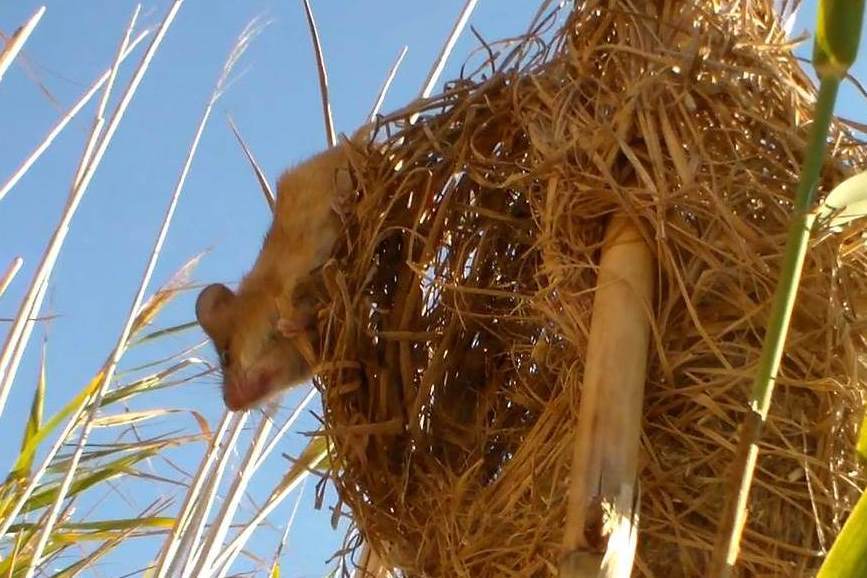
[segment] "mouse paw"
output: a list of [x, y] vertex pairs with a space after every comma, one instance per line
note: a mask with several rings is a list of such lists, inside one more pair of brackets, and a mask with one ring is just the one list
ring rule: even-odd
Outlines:
[[354, 204], [355, 190], [355, 186], [349, 168], [338, 172], [334, 196], [331, 201], [331, 208], [342, 220], [349, 215]]
[[299, 336], [305, 333], [312, 328], [316, 318], [309, 314], [296, 313], [288, 317], [281, 317], [277, 322], [276, 328], [278, 332], [287, 338], [291, 338]]

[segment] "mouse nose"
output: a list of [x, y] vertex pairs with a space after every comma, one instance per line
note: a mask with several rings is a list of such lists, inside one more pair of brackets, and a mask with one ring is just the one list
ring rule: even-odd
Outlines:
[[241, 389], [235, 381], [225, 381], [222, 390], [222, 395], [224, 403], [230, 411], [238, 411], [244, 408], [243, 397], [241, 394]]

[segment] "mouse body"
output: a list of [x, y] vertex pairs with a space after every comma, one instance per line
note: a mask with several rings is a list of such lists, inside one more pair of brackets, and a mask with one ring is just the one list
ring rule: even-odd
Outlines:
[[304, 296], [305, 284], [309, 284], [312, 272], [325, 263], [342, 231], [341, 211], [354, 191], [347, 151], [348, 143], [343, 142], [286, 171], [278, 180], [274, 218], [254, 265], [234, 292], [223, 284], [211, 284], [200, 292], [195, 306], [197, 320], [216, 348], [222, 372], [222, 393], [226, 406], [234, 411], [255, 407], [284, 389], [300, 384], [311, 377], [313, 359], [318, 342], [315, 302]]

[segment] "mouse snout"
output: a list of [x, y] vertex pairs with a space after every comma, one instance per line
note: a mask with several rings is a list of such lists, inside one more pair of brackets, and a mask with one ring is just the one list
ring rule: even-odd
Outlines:
[[222, 387], [224, 404], [230, 411], [238, 411], [248, 409], [257, 405], [266, 398], [273, 388], [270, 385], [271, 376], [267, 372], [262, 371], [255, 375], [250, 375], [239, 378], [227, 375]]

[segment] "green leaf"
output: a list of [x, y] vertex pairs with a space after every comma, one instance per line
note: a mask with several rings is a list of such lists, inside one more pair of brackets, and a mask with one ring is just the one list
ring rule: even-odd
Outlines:
[[[98, 470], [91, 471], [77, 477], [67, 495], [72, 497], [101, 482], [113, 478], [128, 474], [133, 465], [158, 453], [157, 451], [149, 449], [121, 458], [100, 466]], [[52, 504], [59, 488], [55, 484], [50, 488], [34, 493], [22, 509], [22, 512], [29, 512]]]
[[817, 575], [817, 578], [862, 578], [867, 576], [867, 492], [861, 496], [831, 548]]
[[283, 478], [283, 484], [289, 484], [308, 470], [323, 468], [324, 464], [328, 464], [328, 456], [329, 442], [327, 437], [323, 435], [316, 435], [308, 444], [292, 465], [289, 471]]
[[[173, 527], [175, 519], [171, 517], [150, 516], [137, 518], [121, 518], [117, 519], [85, 522], [65, 523], [57, 529], [59, 533], [76, 533], [83, 534], [89, 532], [113, 532], [131, 530], [143, 528], [160, 528], [169, 529]], [[23, 523], [10, 526], [10, 532], [17, 532], [23, 530], [32, 530], [39, 527], [39, 523]]]
[[154, 331], [144, 335], [130, 343], [130, 347], [136, 346], [146, 342], [170, 335], [177, 334], [192, 329], [197, 328], [199, 324], [197, 321], [191, 321], [186, 323]]
[[[42, 355], [40, 365], [40, 371], [31, 407], [30, 416], [26, 425], [20, 451], [21, 456], [25, 454], [25, 450], [33, 439], [38, 435], [41, 426], [46, 387], [46, 360], [45, 343], [43, 343]], [[35, 455], [35, 453], [31, 452], [26, 455], [26, 460], [16, 464], [16, 466], [12, 471], [11, 476], [16, 477], [22, 477], [26, 475], [30, 472]]]
[[77, 395], [42, 427], [23, 444], [21, 451], [13, 468], [13, 472], [24, 471], [27, 464], [32, 463], [33, 457], [40, 444], [61, 423], [83, 405], [99, 385], [104, 371], [100, 371]]
[[822, 204], [818, 207], [817, 212], [819, 223], [828, 224], [833, 227], [843, 226], [853, 220], [867, 215], [867, 170], [849, 178], [842, 182], [829, 193]]

